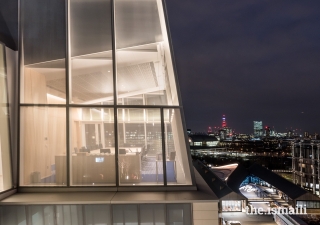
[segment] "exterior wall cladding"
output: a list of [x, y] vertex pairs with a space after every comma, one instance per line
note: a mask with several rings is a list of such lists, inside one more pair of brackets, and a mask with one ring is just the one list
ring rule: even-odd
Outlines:
[[122, 225], [172, 224], [195, 225], [218, 224], [218, 199], [197, 190], [185, 129], [184, 119], [169, 33], [167, 27], [167, 18], [164, 0], [17, 0], [15, 8], [12, 0], [3, 0], [10, 3], [10, 8], [0, 7], [0, 45], [0, 87], [5, 92], [0, 92], [1, 108], [1, 119], [8, 125], [0, 127], [0, 225], [71, 224], [107, 224]]

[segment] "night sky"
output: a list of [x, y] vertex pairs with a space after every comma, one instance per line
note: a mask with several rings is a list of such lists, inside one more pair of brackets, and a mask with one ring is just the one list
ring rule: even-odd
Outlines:
[[253, 133], [253, 120], [263, 120], [263, 126], [269, 126], [279, 132], [284, 132], [288, 129], [297, 129], [311, 133], [320, 132], [320, 1], [316, 0], [308, 1], [288, 0], [284, 1], [272, 0], [247, 0], [235, 1], [202, 0], [198, 1], [192, 0], [166, 0], [170, 27], [187, 127], [195, 131], [202, 132], [206, 131], [208, 126], [221, 126], [222, 114], [226, 115], [227, 125], [242, 133]]

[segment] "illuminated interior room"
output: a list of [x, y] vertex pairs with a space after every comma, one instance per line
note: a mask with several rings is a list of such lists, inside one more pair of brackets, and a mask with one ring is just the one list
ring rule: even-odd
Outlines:
[[[0, 117], [2, 126], [0, 132], [0, 225], [74, 224], [107, 225], [174, 224], [187, 225], [209, 223], [218, 224], [218, 199], [197, 189], [187, 137], [171, 43], [164, 0], [17, 0], [17, 48], [8, 42], [1, 45], [1, 26], [0, 31], [0, 44], [6, 52], [0, 60], [0, 89], [0, 96], [1, 104]], [[10, 4], [14, 8], [14, 1], [6, 0]], [[193, 216], [205, 213], [206, 217]]]
[[[81, 186], [99, 185], [106, 186], [116, 186], [116, 176], [119, 176], [119, 185], [164, 185], [164, 167], [165, 165], [167, 185], [191, 185], [191, 178], [173, 67], [161, 1], [152, 0], [136, 1], [118, 0], [114, 2], [114, 35], [112, 34], [111, 5], [109, 0], [90, 1], [78, 0], [69, 0], [68, 35], [63, 28], [65, 23], [62, 12], [39, 10], [27, 4], [22, 4], [23, 47], [20, 98], [20, 151], [21, 155], [20, 180], [22, 186], [42, 186], [67, 185], [67, 157], [70, 163], [70, 185]], [[38, 24], [32, 31], [43, 35], [35, 37], [29, 27]], [[62, 7], [58, 2], [50, 6], [54, 8]], [[64, 41], [65, 37], [69, 40], [66, 48]], [[48, 2], [37, 3], [45, 7]], [[115, 50], [113, 50], [113, 36], [115, 40]]]

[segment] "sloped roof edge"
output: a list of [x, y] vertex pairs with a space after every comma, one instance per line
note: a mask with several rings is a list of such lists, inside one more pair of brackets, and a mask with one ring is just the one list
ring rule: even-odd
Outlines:
[[207, 184], [210, 188], [215, 194], [219, 199], [233, 192], [232, 189], [230, 189], [224, 181], [223, 181], [217, 176], [207, 167], [199, 160], [194, 160], [193, 163], [194, 168], [195, 168], [202, 177]]

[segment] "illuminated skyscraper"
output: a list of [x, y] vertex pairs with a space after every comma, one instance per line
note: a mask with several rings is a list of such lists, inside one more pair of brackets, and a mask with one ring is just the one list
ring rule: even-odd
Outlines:
[[253, 121], [254, 125], [254, 135], [255, 137], [259, 137], [263, 136], [263, 130], [262, 121]]

